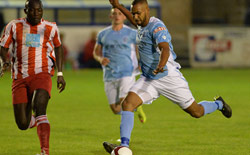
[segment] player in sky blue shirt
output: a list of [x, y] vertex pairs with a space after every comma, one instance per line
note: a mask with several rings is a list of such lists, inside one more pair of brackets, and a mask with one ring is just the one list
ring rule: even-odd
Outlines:
[[167, 64], [163, 67], [165, 71], [157, 74], [153, 74], [153, 71], [157, 68], [160, 58], [161, 51], [157, 45], [162, 42], [166, 42], [169, 44], [170, 54], [172, 57], [171, 62], [176, 64], [172, 67], [180, 69], [180, 65], [174, 62], [175, 57], [176, 59], [176, 54], [174, 53], [173, 48], [171, 41], [171, 37], [166, 27], [162, 21], [154, 17], [151, 17], [149, 22], [147, 26], [138, 28], [138, 46], [140, 53], [140, 59], [142, 71], [144, 76], [151, 79], [158, 79], [167, 75], [168, 75], [168, 70], [171, 68], [167, 68]]
[[[137, 31], [123, 24], [126, 18], [118, 8], [112, 8], [110, 17], [112, 24], [98, 33], [97, 41], [94, 50], [93, 54], [95, 59], [101, 63], [103, 70], [104, 84], [106, 95], [107, 95], [110, 107], [114, 114], [121, 114], [121, 102], [126, 96], [128, 92], [135, 82], [135, 76], [139, 74], [138, 67], [138, 63], [136, 49], [136, 39]], [[142, 109], [142, 106], [137, 108], [139, 120], [144, 124], [146, 120], [146, 117]]]
[[[131, 7], [131, 12], [119, 4], [119, 0], [110, 0], [111, 5], [119, 9], [129, 20], [132, 24], [138, 28], [138, 45], [140, 57], [140, 61], [142, 70], [142, 75], [131, 88], [128, 94], [122, 103], [122, 109], [123, 109], [120, 128], [121, 146], [129, 147], [130, 138], [134, 122], [133, 123], [134, 116], [133, 109], [144, 103], [150, 103], [161, 95], [167, 98], [182, 108], [185, 112], [189, 113], [192, 117], [199, 118], [205, 115], [213, 112], [219, 109], [225, 117], [230, 118], [232, 114], [232, 111], [229, 105], [225, 103], [221, 96], [214, 99], [216, 101], [204, 101], [197, 103], [194, 98], [190, 90], [187, 82], [182, 74], [179, 70], [180, 66], [175, 60], [176, 56], [171, 41], [171, 37], [164, 23], [160, 20], [154, 17], [150, 17], [149, 12], [149, 8], [147, 0], [133, 0]], [[102, 143], [106, 151], [110, 153], [114, 149], [115, 145], [107, 142]]]
[[110, 62], [107, 66], [103, 66], [104, 76], [104, 81], [109, 81], [127, 76], [132, 76], [133, 72], [138, 66], [136, 57], [135, 53], [136, 35], [137, 34], [136, 30], [132, 29], [125, 25], [124, 25], [122, 29], [118, 31], [114, 31], [111, 26], [108, 27], [101, 31], [98, 35], [98, 36], [97, 40], [98, 44], [102, 46], [102, 51], [103, 57], [109, 58]]

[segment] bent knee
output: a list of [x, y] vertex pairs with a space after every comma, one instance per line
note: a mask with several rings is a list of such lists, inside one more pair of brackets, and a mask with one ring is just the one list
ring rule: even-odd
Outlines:
[[183, 110], [185, 111], [191, 115], [191, 116], [195, 118], [199, 118], [203, 116], [204, 114], [204, 108], [200, 105], [198, 104], [194, 101], [191, 105], [191, 107], [190, 105], [187, 109]]
[[27, 130], [29, 126], [29, 123], [22, 122], [18, 122], [16, 123], [19, 129], [22, 130]]
[[129, 102], [125, 99], [122, 103], [122, 109], [125, 111], [132, 111], [130, 112], [134, 111], [135, 107], [136, 108], [133, 104]]

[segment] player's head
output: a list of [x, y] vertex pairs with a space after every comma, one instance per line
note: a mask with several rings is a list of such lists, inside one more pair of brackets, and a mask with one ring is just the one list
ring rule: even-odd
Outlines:
[[143, 27], [147, 25], [150, 17], [148, 4], [147, 1], [148, 0], [134, 0], [132, 3], [131, 8], [131, 12], [133, 16], [133, 18], [137, 24], [137, 25], [142, 26], [143, 26]]
[[28, 22], [32, 25], [36, 25], [40, 23], [41, 21], [41, 19], [43, 15], [43, 6], [41, 0], [27, 0], [25, 4], [25, 7], [24, 12], [26, 13]]
[[126, 17], [120, 10], [116, 8], [113, 8], [111, 9], [110, 18], [112, 22], [112, 25], [118, 25], [123, 24], [126, 19]]

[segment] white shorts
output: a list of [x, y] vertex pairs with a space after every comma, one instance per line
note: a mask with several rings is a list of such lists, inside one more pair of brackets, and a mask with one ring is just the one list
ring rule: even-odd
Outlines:
[[161, 95], [162, 95], [170, 100], [174, 103], [179, 105], [182, 109], [185, 109], [189, 107], [194, 101], [195, 100], [189, 88], [188, 83], [183, 76], [178, 70], [179, 74], [178, 76], [166, 76], [162, 78], [156, 80], [145, 78], [147, 77], [142, 76], [139, 78], [130, 90], [130, 92], [133, 92], [137, 94], [142, 100], [144, 104], [149, 104], [156, 99]]
[[105, 90], [108, 100], [109, 104], [114, 104], [119, 102], [120, 100], [120, 98], [125, 98], [129, 91], [132, 86], [134, 85], [135, 81], [135, 76], [129, 76], [127, 77], [123, 77], [123, 78], [112, 81], [105, 82], [104, 84]]

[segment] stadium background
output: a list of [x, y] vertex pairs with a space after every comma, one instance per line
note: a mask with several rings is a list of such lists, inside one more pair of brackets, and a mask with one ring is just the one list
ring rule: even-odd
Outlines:
[[[148, 0], [151, 8], [151, 15], [161, 18], [169, 29], [173, 39], [174, 49], [178, 56], [177, 60], [184, 67], [182, 71], [189, 82], [191, 90], [198, 101], [204, 99], [211, 100], [214, 95], [223, 95], [233, 108], [233, 117], [227, 121], [218, 111], [215, 115], [210, 115], [200, 120], [193, 119], [162, 97], [151, 105], [144, 107], [148, 117], [148, 122], [142, 125], [136, 120], [132, 138], [131, 147], [135, 155], [184, 154], [250, 154], [250, 124], [249, 110], [250, 92], [250, 33], [247, 16], [250, 5], [250, 0]], [[48, 115], [52, 125], [51, 142], [51, 154], [94, 155], [105, 154], [101, 144], [105, 140], [113, 142], [119, 137], [119, 116], [114, 116], [109, 109], [104, 91], [102, 79], [102, 71], [98, 69], [84, 69], [79, 71], [65, 70], [65, 77], [67, 84], [67, 88], [63, 94], [58, 94], [56, 88], [56, 78], [53, 79], [52, 97], [48, 110]], [[72, 59], [76, 59], [83, 45], [89, 38], [91, 31], [99, 31], [110, 23], [108, 16], [110, 7], [108, 0], [44, 0], [44, 18], [50, 21], [56, 21], [61, 32], [65, 34], [65, 44], [68, 48]], [[40, 150], [35, 130], [29, 131], [19, 131], [15, 125], [11, 101], [11, 84], [10, 73], [8, 72], [0, 81], [0, 155], [11, 155], [18, 154], [23, 155], [34, 154]], [[12, 19], [25, 16], [23, 12], [24, 0], [0, 0], [0, 12], [3, 16], [6, 25]], [[129, 8], [131, 0], [119, 0]]]
[[[250, 59], [248, 55], [250, 55], [248, 39], [250, 38], [250, 33], [248, 28], [246, 28], [246, 24], [250, 19], [246, 19], [247, 15], [249, 11], [248, 7], [250, 2], [247, 0], [222, 0], [218, 1], [214, 0], [207, 1], [203, 0], [148, 0], [151, 8], [151, 15], [161, 18], [166, 24], [173, 38], [173, 44], [178, 57], [178, 61], [184, 66], [190, 66], [195, 55], [191, 54], [198, 51], [193, 49], [197, 46], [200, 48], [210, 48], [208, 52], [224, 52], [222, 55], [223, 59], [227, 53], [235, 50], [234, 47], [239, 51], [238, 45], [240, 44], [242, 50], [244, 61], [246, 62], [250, 62]], [[50, 21], [56, 21], [59, 26], [61, 32], [65, 34], [65, 45], [69, 48], [71, 58], [75, 59], [88, 39], [92, 31], [98, 31], [107, 25], [109, 25], [109, 12], [110, 6], [107, 0], [60, 0], [44, 0], [44, 18]], [[23, 0], [1, 0], [0, 5], [1, 11], [5, 20], [5, 24], [9, 21], [13, 19], [25, 16], [23, 10]], [[199, 57], [206, 62], [211, 60], [213, 55], [204, 54], [204, 53]], [[244, 63], [241, 65], [236, 64], [243, 61], [240, 58], [230, 66], [250, 66], [249, 63]], [[128, 9], [130, 5], [130, 0], [120, 0]], [[198, 43], [194, 42], [194, 38], [201, 35], [204, 36], [204, 32], [207, 38], [198, 39]], [[234, 39], [239, 36], [244, 39], [239, 43], [234, 43]], [[228, 48], [230, 49], [225, 49], [225, 40], [229, 40], [228, 43], [233, 45]], [[223, 35], [216, 36], [213, 32], [219, 28], [218, 33], [228, 33]], [[230, 58], [228, 58], [229, 62], [224, 62], [228, 65], [230, 65]], [[226, 28], [228, 28], [227, 32], [222, 31]], [[226, 67], [220, 64], [215, 66]], [[196, 30], [199, 28], [204, 28], [201, 30]], [[230, 57], [236, 57], [233, 55], [229, 56]], [[210, 40], [214, 41], [212, 44]], [[238, 29], [232, 29], [236, 27]], [[195, 66], [201, 66], [196, 64]]]

